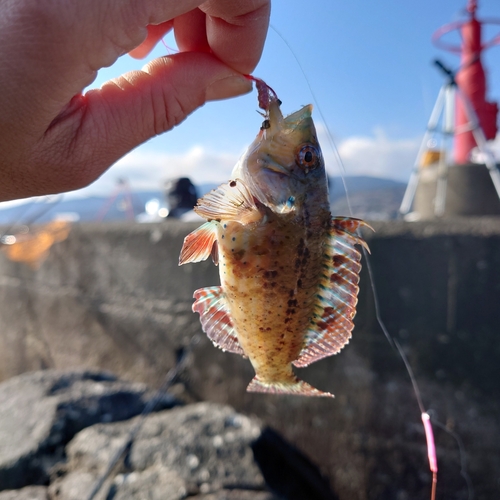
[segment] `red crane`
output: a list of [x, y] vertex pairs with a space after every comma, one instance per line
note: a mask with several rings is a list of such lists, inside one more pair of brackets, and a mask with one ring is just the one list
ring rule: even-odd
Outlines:
[[[497, 130], [498, 103], [486, 101], [487, 88], [485, 72], [481, 60], [482, 53], [487, 49], [500, 43], [500, 34], [486, 42], [482, 42], [482, 27], [486, 24], [500, 24], [499, 19], [477, 20], [477, 0], [469, 0], [467, 6], [467, 19], [446, 25], [435, 32], [432, 39], [438, 47], [460, 55], [461, 63], [456, 73], [437, 60], [433, 61], [444, 74], [445, 80], [435, 104], [400, 207], [401, 214], [408, 216], [415, 200], [414, 213], [409, 217], [424, 218], [459, 215], [500, 215], [500, 171], [487, 141], [495, 138]], [[458, 30], [462, 40], [459, 45], [452, 45], [442, 40], [443, 36]], [[453, 139], [453, 162], [449, 158], [449, 139]], [[475, 161], [471, 162], [471, 152], [476, 149]]]
[[[461, 59], [461, 64], [456, 76], [456, 82], [463, 95], [469, 102], [464, 104], [463, 99], [456, 99], [455, 122], [454, 159], [457, 164], [465, 164], [470, 162], [470, 153], [477, 144], [471, 129], [471, 121], [466, 108], [467, 104], [471, 105], [475, 112], [480, 126], [487, 140], [494, 139], [497, 132], [497, 120], [498, 106], [496, 102], [490, 102], [486, 100], [487, 85], [485, 72], [481, 60], [482, 52], [488, 48], [500, 43], [500, 34], [484, 44], [482, 40], [482, 25], [488, 23], [499, 24], [499, 20], [486, 20], [480, 21], [476, 18], [477, 0], [469, 0], [467, 7], [469, 19], [445, 25], [434, 33], [433, 40], [436, 46], [460, 55]], [[460, 30], [462, 42], [459, 46], [446, 43], [441, 40], [444, 35], [456, 30]]]

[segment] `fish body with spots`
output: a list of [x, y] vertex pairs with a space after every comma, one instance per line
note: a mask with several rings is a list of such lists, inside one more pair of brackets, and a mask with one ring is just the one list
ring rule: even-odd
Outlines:
[[334, 219], [330, 212], [326, 173], [311, 114], [313, 107], [307, 106], [284, 118], [278, 100], [271, 97], [261, 131], [233, 170], [232, 180], [201, 198], [194, 210], [208, 222], [186, 237], [179, 264], [204, 260], [210, 256], [219, 267], [221, 284], [195, 291], [193, 310], [199, 313], [203, 329], [214, 344], [225, 350], [248, 357], [256, 373], [248, 388], [252, 392], [280, 393], [313, 396], [331, 396], [298, 379], [292, 370], [293, 365], [301, 367], [340, 351], [351, 336], [357, 299], [361, 255], [354, 245], [364, 243], [356, 232], [358, 228], [366, 224], [359, 220], [342, 217]]

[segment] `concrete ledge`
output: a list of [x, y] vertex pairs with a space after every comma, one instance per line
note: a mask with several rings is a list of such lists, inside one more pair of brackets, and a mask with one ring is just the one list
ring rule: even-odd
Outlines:
[[[450, 165], [446, 171], [446, 191], [443, 217], [472, 216], [478, 216], [485, 215], [496, 216], [500, 215], [500, 201], [488, 169], [486, 165], [469, 163], [461, 165]], [[415, 194], [414, 211], [418, 213], [422, 219], [435, 219], [434, 206], [437, 193], [438, 180], [440, 176], [440, 167], [437, 163], [420, 169], [420, 176], [418, 186]]]

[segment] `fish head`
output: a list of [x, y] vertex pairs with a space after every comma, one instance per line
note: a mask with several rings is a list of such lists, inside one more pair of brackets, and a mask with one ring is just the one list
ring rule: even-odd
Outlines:
[[233, 170], [233, 177], [242, 179], [254, 197], [276, 213], [284, 213], [299, 209], [308, 200], [314, 199], [328, 207], [328, 189], [324, 161], [312, 117], [312, 105], [308, 105], [284, 118], [280, 109], [280, 102], [276, 99], [271, 102], [260, 132]]

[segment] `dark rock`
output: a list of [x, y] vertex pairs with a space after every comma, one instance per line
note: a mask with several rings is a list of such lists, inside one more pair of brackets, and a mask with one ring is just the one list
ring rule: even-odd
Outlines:
[[[136, 471], [118, 474], [115, 478], [106, 481], [94, 500], [180, 500], [186, 498], [187, 490], [184, 480], [175, 472], [159, 466], [154, 466], [143, 471]], [[100, 476], [97, 471], [73, 471], [66, 475], [63, 479], [55, 481], [49, 488], [49, 496], [51, 500], [83, 500], [88, 498]]]
[[115, 480], [107, 496], [107, 500], [142, 500], [146, 498], [149, 500], [180, 500], [186, 497], [187, 491], [185, 481], [174, 471], [165, 470], [162, 466], [155, 466], [143, 471], [119, 475]]
[[0, 492], [0, 500], [48, 500], [47, 492], [47, 488], [43, 486], [31, 486], [16, 490], [11, 490]]
[[[110, 422], [128, 419], [140, 413], [153, 394], [143, 385], [119, 381], [108, 373], [87, 371], [66, 373], [51, 370], [24, 374], [0, 384], [0, 490], [20, 488], [27, 485], [44, 484], [48, 481], [50, 468], [57, 462], [64, 458], [64, 447], [78, 431], [99, 422]], [[173, 405], [173, 398], [166, 397], [159, 404], [160, 409]]]
[[[261, 490], [265, 488], [264, 480], [254, 460], [251, 445], [262, 434], [259, 421], [236, 413], [231, 408], [210, 403], [200, 403], [150, 415], [145, 420], [126, 458], [122, 474], [118, 475], [109, 489], [108, 499], [141, 498], [165, 498], [165, 491], [171, 491], [174, 498], [183, 498], [188, 491], [194, 494], [215, 492], [225, 488], [232, 488]], [[67, 500], [85, 497], [88, 492], [78, 491], [79, 497], [67, 494], [71, 490], [77, 490], [76, 485], [88, 480], [90, 474], [97, 478], [106, 468], [111, 458], [126, 440], [130, 429], [136, 424], [137, 418], [130, 421], [110, 424], [98, 424], [79, 432], [67, 447], [68, 474], [57, 480], [51, 487], [54, 497]]]
[[[300, 498], [328, 500], [334, 498], [315, 466], [274, 432], [263, 428], [259, 420], [236, 413], [231, 407], [208, 403], [199, 403], [124, 420], [141, 412], [152, 396], [143, 385], [118, 381], [110, 374], [94, 372], [70, 373], [46, 371], [26, 374], [0, 384], [0, 486], [7, 491], [0, 493], [0, 500], [80, 500], [88, 498], [117, 454], [129, 441], [132, 431], [138, 431], [113, 471], [105, 480], [94, 500], [181, 500], [188, 496], [202, 500], [278, 500], [268, 489], [270, 485], [281, 498], [293, 500]], [[175, 402], [166, 395], [159, 404], [163, 408]], [[29, 484], [43, 484], [50, 485], [14, 490]]]
[[[118, 474], [105, 483], [96, 500], [141, 500], [145, 498], [153, 500], [180, 500], [187, 496], [202, 500], [269, 500], [286, 499], [331, 500], [335, 498], [315, 466], [269, 428], [263, 431], [259, 421], [236, 413], [232, 408], [211, 403], [199, 403], [158, 413], [147, 417], [122, 463]], [[52, 500], [79, 500], [87, 497], [117, 451], [126, 442], [129, 432], [137, 423], [137, 418], [127, 422], [95, 425], [80, 432], [67, 447], [68, 464], [67, 473], [52, 484], [50, 490]], [[271, 486], [279, 497], [266, 490]]]

